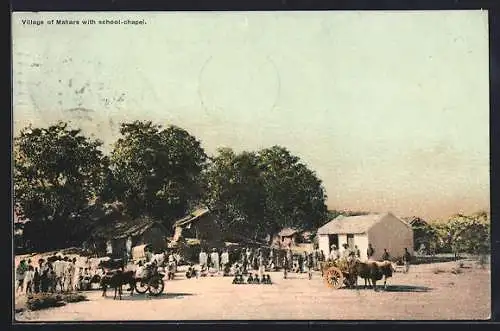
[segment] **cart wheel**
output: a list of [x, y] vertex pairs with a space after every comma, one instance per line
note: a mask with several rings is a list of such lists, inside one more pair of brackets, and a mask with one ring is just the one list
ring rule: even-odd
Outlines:
[[137, 293], [142, 294], [147, 292], [149, 288], [149, 286], [147, 282], [143, 282], [142, 280], [137, 280], [135, 284], [135, 289]]
[[336, 289], [340, 289], [343, 285], [344, 281], [344, 278], [342, 273], [339, 269], [335, 267], [330, 267], [326, 272], [325, 277], [324, 275], [325, 283], [326, 281], [328, 287]]
[[164, 283], [163, 279], [159, 278], [155, 278], [151, 280], [149, 284], [149, 293], [154, 296], [158, 296], [159, 295], [163, 292], [164, 288]]

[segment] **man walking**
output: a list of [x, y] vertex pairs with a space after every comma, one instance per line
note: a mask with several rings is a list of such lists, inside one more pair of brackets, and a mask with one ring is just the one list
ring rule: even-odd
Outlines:
[[409, 252], [407, 248], [404, 248], [405, 251], [403, 255], [403, 260], [405, 271], [405, 273], [408, 273], [410, 265], [411, 258], [411, 254]]

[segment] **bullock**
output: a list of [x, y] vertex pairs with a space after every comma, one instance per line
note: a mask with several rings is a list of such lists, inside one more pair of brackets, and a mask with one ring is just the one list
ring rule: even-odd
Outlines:
[[114, 298], [115, 300], [118, 292], [119, 295], [119, 299], [122, 300], [122, 285], [128, 284], [130, 288], [129, 291], [131, 291], [131, 297], [133, 294], [135, 283], [135, 272], [133, 271], [114, 270], [105, 274], [101, 279], [100, 283], [103, 290], [102, 296], [106, 298], [106, 291], [107, 287], [114, 288], [115, 292], [114, 293]]
[[[365, 280], [365, 287], [366, 289], [367, 282], [372, 285], [374, 290], [377, 291], [376, 282], [383, 279], [384, 281], [384, 289], [388, 288], [387, 287], [387, 279], [390, 278], [395, 270], [393, 264], [389, 261], [385, 261], [381, 262], [373, 261], [364, 262], [357, 260], [354, 265], [355, 271], [357, 275]], [[356, 276], [356, 288], [357, 286], [357, 278]]]
[[104, 260], [104, 259], [99, 262], [98, 267], [101, 268], [109, 269], [113, 270], [118, 269], [123, 269], [125, 266], [123, 259], [114, 259]]

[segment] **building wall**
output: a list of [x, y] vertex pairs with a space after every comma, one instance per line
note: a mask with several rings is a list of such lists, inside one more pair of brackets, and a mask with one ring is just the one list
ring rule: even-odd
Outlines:
[[405, 246], [413, 255], [413, 230], [408, 226], [394, 216], [389, 214], [368, 230], [368, 239], [375, 249], [374, 259], [380, 259], [383, 253], [384, 248], [386, 248], [392, 258], [397, 257], [402, 257]]
[[360, 251], [360, 259], [363, 260], [367, 260], [368, 237], [368, 235], [366, 234], [354, 234], [354, 245], [356, 245]]
[[319, 235], [318, 236], [318, 241], [319, 249], [322, 250], [326, 258], [330, 253], [330, 248], [329, 237], [330, 236], [321, 234]]
[[347, 235], [345, 234], [338, 234], [338, 240], [339, 244], [338, 248], [340, 252], [340, 254], [343, 254], [344, 249], [343, 246], [345, 244], [347, 244]]
[[145, 244], [150, 244], [154, 250], [162, 250], [166, 248], [166, 235], [162, 229], [158, 227], [152, 227], [144, 232], [138, 239], [136, 243], [136, 245]]

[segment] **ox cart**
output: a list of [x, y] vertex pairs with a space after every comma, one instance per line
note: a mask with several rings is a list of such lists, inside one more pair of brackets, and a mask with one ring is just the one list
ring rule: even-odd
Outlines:
[[345, 259], [340, 259], [333, 261], [325, 261], [320, 263], [320, 269], [324, 280], [328, 287], [335, 289], [339, 289], [343, 286], [351, 287], [355, 285], [357, 276], [353, 270], [349, 272], [349, 262]]

